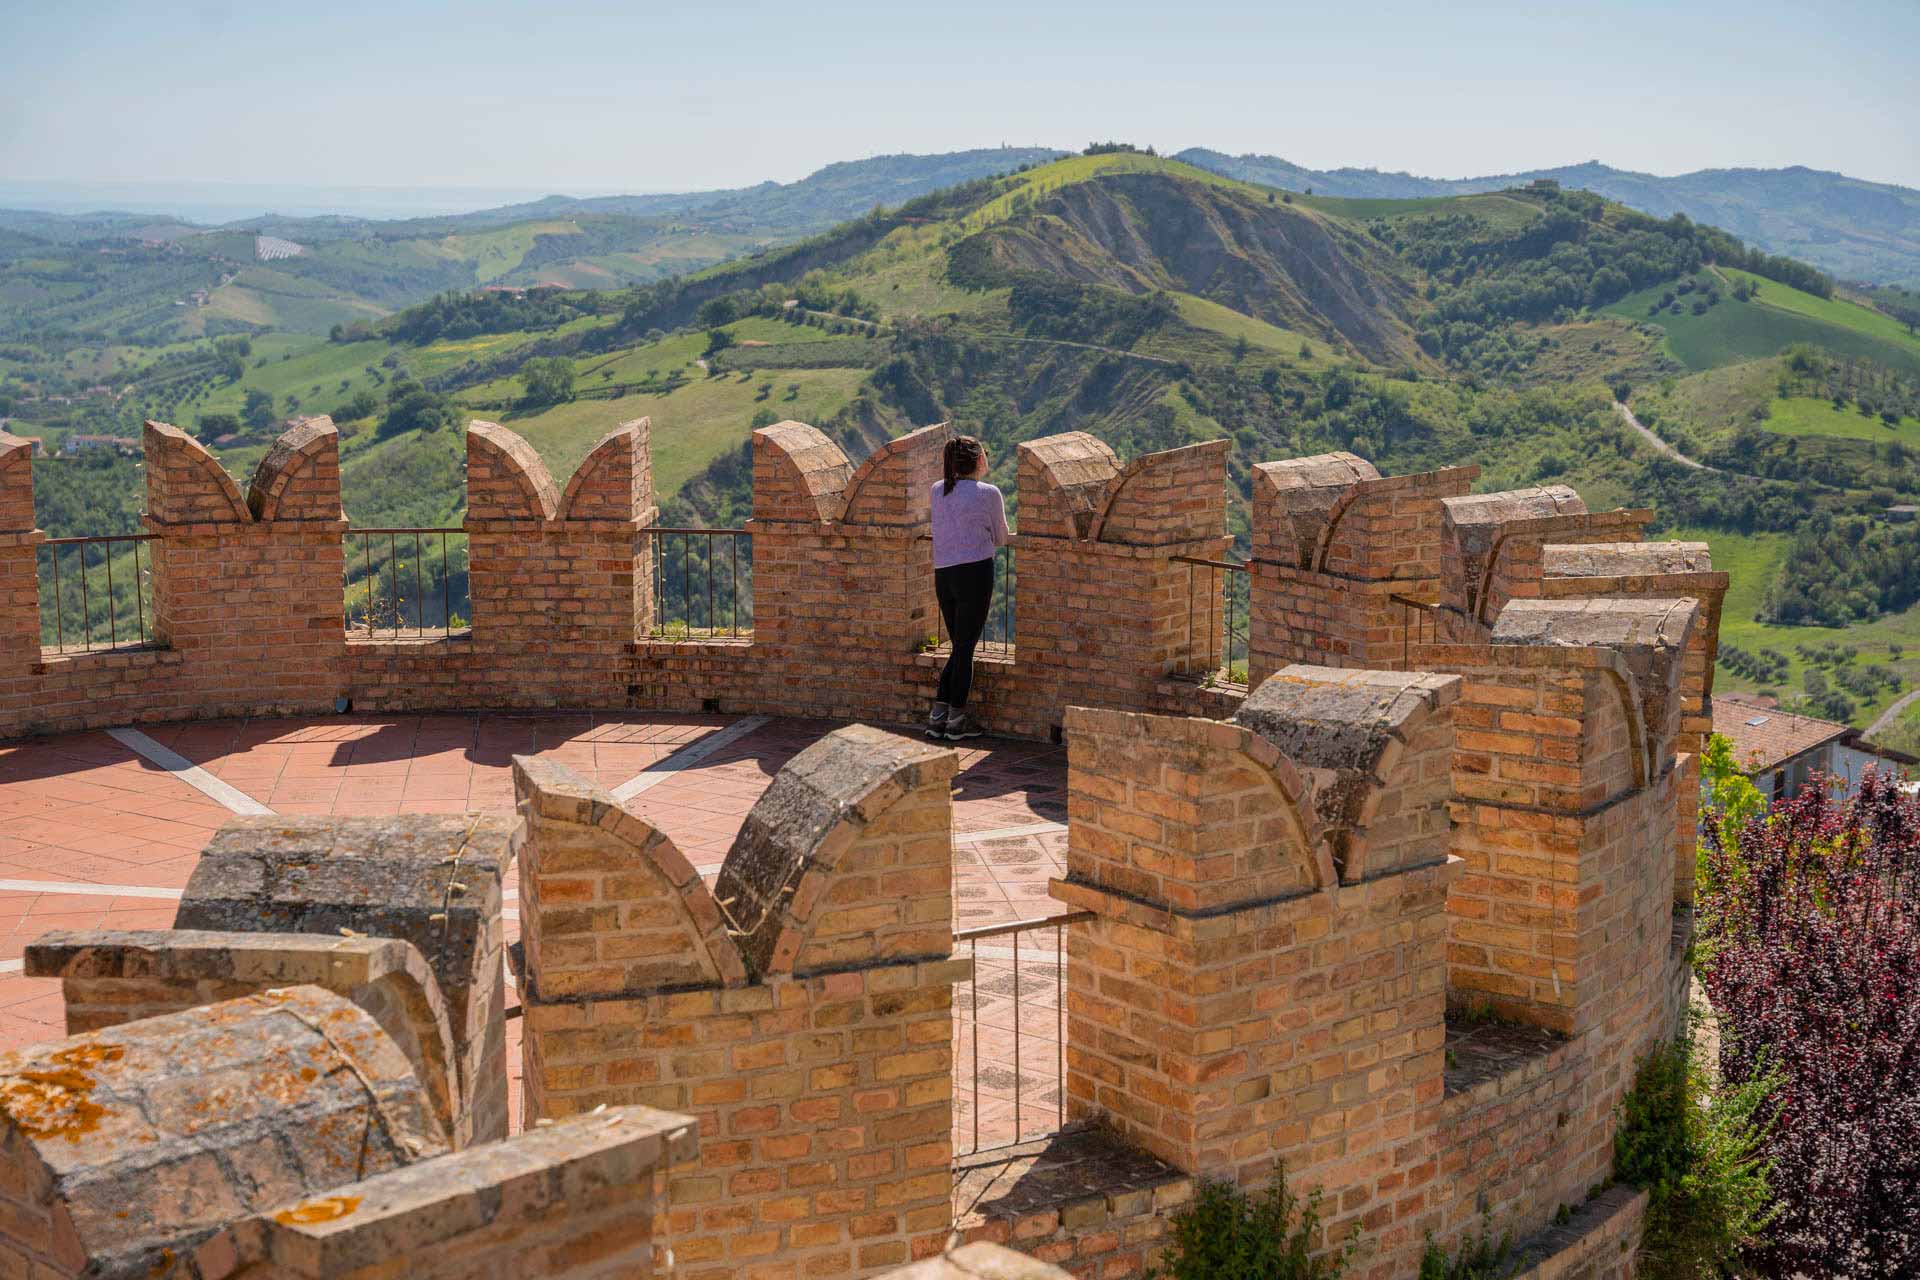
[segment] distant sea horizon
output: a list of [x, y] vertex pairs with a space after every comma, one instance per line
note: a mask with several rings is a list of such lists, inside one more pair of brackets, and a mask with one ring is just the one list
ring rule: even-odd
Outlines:
[[629, 188], [589, 188], [559, 192], [522, 187], [407, 187], [233, 183], [159, 183], [99, 181], [32, 181], [0, 179], [0, 208], [61, 214], [126, 213], [171, 217], [203, 225], [219, 225], [269, 215], [308, 217], [335, 215], [379, 220], [448, 216], [532, 201], [556, 194], [578, 197], [646, 194]]

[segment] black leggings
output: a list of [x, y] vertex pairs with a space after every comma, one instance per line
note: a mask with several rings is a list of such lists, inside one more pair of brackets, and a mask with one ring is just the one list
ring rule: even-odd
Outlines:
[[994, 584], [994, 560], [988, 559], [935, 569], [936, 598], [951, 642], [951, 653], [939, 681], [937, 700], [955, 708], [964, 708], [970, 692], [974, 652], [988, 619]]

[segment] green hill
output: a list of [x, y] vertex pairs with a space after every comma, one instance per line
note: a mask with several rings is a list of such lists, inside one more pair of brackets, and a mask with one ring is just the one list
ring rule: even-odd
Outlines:
[[1617, 169], [1599, 162], [1477, 178], [1439, 179], [1353, 168], [1317, 172], [1274, 156], [1225, 154], [1197, 147], [1180, 153], [1180, 158], [1217, 172], [1298, 192], [1310, 190], [1323, 195], [1396, 200], [1441, 197], [1508, 189], [1542, 179], [1591, 192], [1662, 219], [1677, 213], [1731, 232], [1767, 252], [1799, 258], [1843, 278], [1920, 286], [1920, 191], [1797, 166], [1779, 169], [1712, 169], [1668, 177]]
[[[1920, 373], [1920, 339], [1884, 313], [1841, 298], [1824, 299], [1735, 268], [1715, 267], [1637, 291], [1603, 308], [1608, 313], [1656, 326], [1663, 331], [1665, 351], [1686, 369], [1698, 371], [1774, 354], [1793, 344], [1808, 344], [1871, 359]], [[1735, 296], [1736, 284], [1755, 290], [1749, 297]]]
[[[1235, 441], [1229, 472], [1244, 493], [1255, 461], [1347, 448], [1393, 473], [1476, 462], [1486, 488], [1564, 480], [1597, 505], [1654, 504], [1670, 528], [1702, 529], [1754, 575], [1733, 622], [1759, 637], [1763, 610], [1792, 608], [1798, 644], [1811, 619], [1869, 629], [1880, 665], [1920, 678], [1891, 647], [1911, 628], [1920, 668], [1920, 618], [1911, 619], [1899, 537], [1869, 519], [1889, 504], [1920, 498], [1915, 339], [1887, 316], [1838, 296], [1816, 271], [1756, 253], [1719, 229], [1644, 215], [1585, 192], [1543, 188], [1406, 200], [1290, 194], [1139, 152], [1073, 157], [959, 184], [700, 270], [611, 289], [449, 293], [337, 334], [256, 334], [236, 371], [231, 342], [204, 336], [115, 367], [116, 395], [68, 415], [128, 432], [144, 412], [190, 424], [250, 413], [259, 421], [219, 447], [236, 472], [257, 458], [282, 413], [332, 412], [342, 424], [347, 509], [357, 523], [438, 524], [459, 515], [459, 421], [481, 416], [513, 425], [565, 476], [608, 425], [643, 414], [653, 419], [657, 483], [669, 523], [737, 525], [750, 499], [743, 449], [755, 425], [793, 416], [817, 424], [858, 457], [890, 434], [944, 418], [987, 440], [1010, 495], [1017, 442], [1065, 430], [1091, 430], [1125, 455], [1223, 435]], [[347, 263], [408, 272], [438, 262], [500, 281], [592, 262], [612, 234], [592, 211], [371, 247], [345, 237], [323, 271], [286, 258], [236, 271], [229, 286], [265, 293], [258, 271], [337, 290]], [[1655, 454], [1613, 411], [1621, 391], [1650, 425], [1713, 469], [1691, 470]], [[532, 359], [565, 361], [572, 392], [529, 394]], [[1859, 716], [1893, 696], [1884, 680], [1850, 704]], [[1834, 563], [1851, 537], [1874, 550], [1861, 567]], [[50, 495], [46, 526], [86, 518]], [[42, 401], [12, 407], [29, 424]]]

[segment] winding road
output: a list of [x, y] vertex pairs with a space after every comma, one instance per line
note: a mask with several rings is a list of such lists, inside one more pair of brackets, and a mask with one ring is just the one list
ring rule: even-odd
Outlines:
[[1872, 739], [1876, 734], [1889, 727], [1898, 719], [1902, 712], [1920, 696], [1920, 689], [1914, 689], [1904, 694], [1879, 715], [1863, 732], [1863, 736]]
[[1627, 425], [1659, 453], [1691, 469], [1707, 471], [1718, 470], [1688, 457], [1643, 424], [1623, 402], [1615, 401], [1613, 407]]

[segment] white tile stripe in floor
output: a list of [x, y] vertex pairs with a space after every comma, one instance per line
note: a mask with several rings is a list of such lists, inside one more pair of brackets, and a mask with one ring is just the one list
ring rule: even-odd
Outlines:
[[138, 729], [128, 727], [107, 729], [107, 734], [151, 763], [163, 769], [236, 814], [251, 816], [271, 816], [274, 811], [228, 783], [219, 779]]
[[766, 716], [748, 716], [669, 754], [613, 789], [611, 793], [616, 800], [624, 802], [642, 793], [678, 772], [698, 763], [710, 755], [767, 724], [770, 718]]

